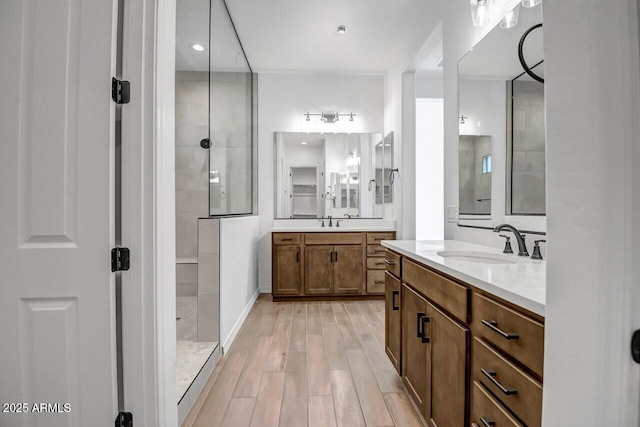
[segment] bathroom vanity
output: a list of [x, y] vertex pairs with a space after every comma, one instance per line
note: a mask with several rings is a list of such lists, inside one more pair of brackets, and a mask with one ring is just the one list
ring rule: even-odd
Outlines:
[[385, 340], [386, 353], [401, 377], [410, 397], [428, 425], [442, 427], [478, 426], [541, 426], [543, 374], [545, 295], [545, 263], [527, 258], [502, 254], [500, 250], [456, 241], [390, 241], [382, 243], [385, 248], [386, 280]]
[[383, 298], [385, 293], [385, 250], [380, 241], [395, 239], [395, 231], [387, 229], [333, 228], [288, 228], [272, 228], [272, 292], [274, 301], [297, 299], [364, 298]]

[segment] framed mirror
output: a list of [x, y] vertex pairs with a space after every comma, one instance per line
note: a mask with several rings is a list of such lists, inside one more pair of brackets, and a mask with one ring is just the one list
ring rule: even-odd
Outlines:
[[389, 173], [384, 166], [390, 164], [389, 155], [392, 142], [385, 142], [380, 133], [330, 133], [276, 132], [274, 136], [275, 198], [275, 207], [274, 218], [279, 219], [296, 219], [325, 218], [329, 216], [336, 218], [382, 218], [384, 213], [381, 207], [382, 201], [390, 198], [386, 193], [383, 177]]
[[529, 76], [519, 58], [519, 46], [524, 34], [529, 32], [522, 44], [522, 58], [533, 73], [544, 77], [543, 34], [541, 27], [531, 28], [542, 23], [542, 5], [526, 8], [519, 4], [458, 62], [459, 120], [459, 224], [487, 226], [503, 221], [512, 222], [504, 216], [545, 216], [545, 157], [544, 84]]

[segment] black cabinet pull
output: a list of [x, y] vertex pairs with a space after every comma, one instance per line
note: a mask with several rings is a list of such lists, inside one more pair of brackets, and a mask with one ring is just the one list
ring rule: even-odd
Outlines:
[[484, 427], [492, 427], [496, 425], [495, 421], [491, 418], [487, 418], [481, 417], [480, 420]]
[[392, 293], [392, 310], [396, 311], [399, 310], [399, 306], [398, 306], [396, 301], [396, 297], [399, 296], [399, 291], [395, 290], [393, 290]]
[[375, 264], [376, 266], [381, 265], [385, 265], [385, 263], [381, 262], [376, 262]]
[[426, 316], [423, 316], [421, 320], [422, 339], [422, 343], [430, 343], [430, 337], [426, 336], [425, 335], [425, 323], [429, 323], [430, 322], [430, 318]]
[[421, 312], [417, 314], [417, 338], [421, 339], [422, 343], [429, 343], [430, 341], [430, 337], [426, 337], [425, 334], [424, 330], [425, 324], [430, 322], [430, 318], [426, 316], [426, 314]]
[[285, 238], [281, 239], [281, 241], [293, 241], [293, 239], [291, 238]]
[[333, 252], [334, 251], [330, 252], [330, 262], [334, 263], [333, 262]]
[[388, 265], [392, 266], [396, 264], [394, 263], [396, 262], [385, 259], [384, 262]]
[[519, 339], [519, 335], [517, 333], [511, 332], [507, 333], [498, 328], [498, 324], [496, 321], [490, 320], [492, 321], [482, 320], [482, 324], [489, 328], [504, 338], [508, 340], [512, 340]]
[[296, 262], [299, 263], [300, 261], [300, 253], [298, 250], [296, 253]]
[[376, 284], [383, 284], [386, 282], [383, 280], [377, 280], [373, 282]]
[[337, 251], [333, 253], [335, 253], [335, 262], [339, 261], [338, 260], [338, 253]]
[[515, 388], [507, 387], [503, 386], [495, 377], [497, 375], [495, 371], [491, 370], [485, 370], [484, 367], [481, 371], [483, 375], [484, 375], [497, 387], [507, 396], [514, 395], [518, 393]]

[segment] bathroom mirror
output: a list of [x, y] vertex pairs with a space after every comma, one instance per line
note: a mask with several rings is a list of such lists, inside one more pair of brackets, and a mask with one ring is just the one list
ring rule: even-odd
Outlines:
[[391, 132], [385, 136], [384, 140], [375, 144], [376, 172], [375, 170], [376, 194], [375, 201], [376, 205], [389, 204], [393, 202], [393, 170], [393, 146], [394, 134]]
[[[388, 198], [385, 191], [389, 191], [388, 176], [388, 165], [392, 162], [385, 157], [390, 155], [392, 145], [391, 138], [383, 140], [381, 133], [329, 133], [278, 132], [274, 133], [275, 207], [274, 217], [278, 219], [297, 219], [320, 218], [331, 216], [335, 218], [381, 218], [383, 212], [377, 205]], [[383, 178], [387, 174], [386, 188]]]
[[492, 165], [492, 139], [490, 135], [461, 135], [459, 139], [459, 210], [460, 216], [489, 216], [491, 212], [491, 187]]
[[[501, 220], [503, 215], [545, 215], [545, 151], [544, 84], [534, 80], [526, 73], [519, 59], [518, 48], [523, 34], [532, 27], [542, 22], [542, 5], [526, 8], [519, 3], [507, 16], [510, 20], [501, 21], [458, 62], [459, 114], [459, 220], [477, 221], [468, 225], [491, 225], [489, 219]], [[543, 47], [542, 28], [531, 30], [523, 44], [522, 57], [534, 73], [543, 77]], [[490, 162], [490, 172], [477, 173], [486, 169]]]

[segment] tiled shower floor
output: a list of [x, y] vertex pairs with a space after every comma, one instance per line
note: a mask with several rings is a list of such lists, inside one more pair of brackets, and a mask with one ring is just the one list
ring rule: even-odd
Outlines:
[[218, 344], [217, 342], [197, 342], [197, 297], [177, 297], [176, 315], [177, 319], [176, 329], [177, 331], [177, 368], [176, 372], [177, 378], [176, 385], [177, 397], [179, 402], [210, 356]]

